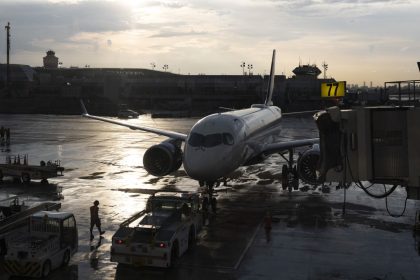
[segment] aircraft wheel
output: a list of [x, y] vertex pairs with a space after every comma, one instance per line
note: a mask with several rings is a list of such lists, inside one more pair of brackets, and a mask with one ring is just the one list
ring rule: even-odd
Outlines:
[[288, 176], [289, 172], [288, 167], [285, 163], [282, 167], [281, 181], [282, 183], [282, 189], [285, 190], [287, 189], [289, 184], [288, 180]]
[[50, 184], [49, 183], [48, 180], [44, 178], [44, 179], [41, 180], [41, 184], [46, 185]]

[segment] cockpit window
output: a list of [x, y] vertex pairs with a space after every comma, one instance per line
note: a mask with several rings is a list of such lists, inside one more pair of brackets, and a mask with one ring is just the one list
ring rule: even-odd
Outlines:
[[204, 140], [204, 136], [201, 134], [195, 133], [191, 133], [191, 134], [188, 141], [189, 145], [191, 145], [193, 147], [198, 147], [203, 146]]
[[223, 133], [223, 143], [226, 145], [232, 145], [234, 144], [234, 140], [233, 136], [229, 133]]
[[226, 145], [232, 145], [234, 144], [234, 140], [233, 136], [229, 133], [225, 133], [221, 134], [220, 133], [205, 135], [205, 136], [201, 134], [197, 133], [191, 133], [190, 138], [189, 136], [188, 144], [192, 146], [193, 147], [203, 147], [208, 148], [217, 146], [222, 144], [222, 143]]
[[210, 134], [205, 136], [204, 147], [213, 147], [222, 144], [222, 135], [220, 134]]

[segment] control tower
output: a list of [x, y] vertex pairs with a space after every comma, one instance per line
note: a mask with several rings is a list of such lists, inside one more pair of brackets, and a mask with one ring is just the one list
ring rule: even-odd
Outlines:
[[307, 64], [309, 65], [300, 65], [293, 70], [293, 73], [298, 77], [312, 77], [316, 79], [321, 72], [321, 70], [315, 65], [311, 65]]
[[48, 54], [43, 58], [43, 62], [44, 68], [49, 69], [57, 69], [58, 67], [58, 57], [55, 56], [55, 52], [52, 50], [48, 50], [46, 54]]

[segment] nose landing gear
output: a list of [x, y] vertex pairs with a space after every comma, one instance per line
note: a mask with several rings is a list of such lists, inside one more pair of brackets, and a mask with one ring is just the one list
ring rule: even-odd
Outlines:
[[[206, 200], [210, 205], [213, 213], [216, 213], [217, 209], [217, 201], [213, 194], [214, 192], [214, 188], [215, 182], [206, 182], [200, 181], [199, 183], [201, 187], [204, 186], [207, 188], [207, 193], [208, 197]], [[207, 204], [204, 208], [204, 202], [203, 204], [203, 208], [206, 212], [207, 209]], [[206, 209], [204, 209], [205, 207]]]

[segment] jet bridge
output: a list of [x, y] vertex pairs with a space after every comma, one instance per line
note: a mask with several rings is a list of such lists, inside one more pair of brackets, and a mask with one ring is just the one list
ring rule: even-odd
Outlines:
[[[406, 187], [407, 193], [407, 198], [420, 200], [420, 108], [410, 107], [380, 107], [366, 107], [347, 110], [342, 110], [337, 107], [330, 108], [315, 115], [315, 119], [319, 130], [321, 155], [318, 166], [319, 176], [327, 182], [358, 183], [363, 187], [361, 182], [368, 181], [372, 184], [392, 185], [390, 193], [398, 186]], [[384, 193], [383, 198], [388, 194]]]

